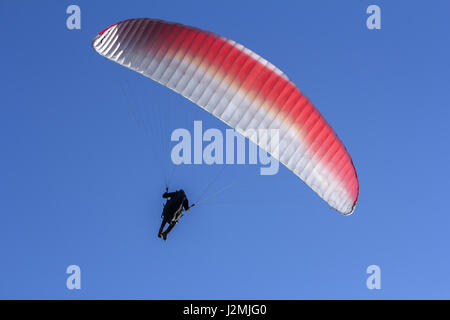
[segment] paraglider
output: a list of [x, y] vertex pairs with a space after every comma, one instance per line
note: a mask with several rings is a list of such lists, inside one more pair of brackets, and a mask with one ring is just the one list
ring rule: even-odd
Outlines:
[[[168, 199], [165, 204], [162, 215], [163, 220], [160, 227], [158, 234], [159, 238], [163, 237], [164, 240], [166, 240], [169, 233], [175, 226], [183, 215], [183, 212], [189, 211], [191, 207], [195, 206], [195, 204], [189, 206], [189, 202], [184, 190], [181, 189], [174, 192], [168, 192], [168, 188], [166, 188], [166, 192], [162, 195], [163, 198]], [[163, 230], [166, 224], [169, 224], [168, 228], [164, 232]]]
[[156, 81], [180, 94], [221, 120], [259, 146], [269, 152], [267, 145], [256, 136], [248, 133], [252, 130], [279, 130], [278, 153], [272, 155], [301, 179], [332, 207], [346, 215], [353, 213], [358, 199], [359, 185], [353, 162], [345, 147], [331, 127], [311, 102], [283, 72], [269, 62], [237, 42], [210, 32], [176, 23], [172, 23], [148, 18], [126, 20], [111, 26], [98, 34], [92, 41], [93, 48], [101, 55]]

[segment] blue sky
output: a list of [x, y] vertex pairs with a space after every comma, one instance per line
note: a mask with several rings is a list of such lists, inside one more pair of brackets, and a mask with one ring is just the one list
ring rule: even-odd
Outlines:
[[[0, 298], [69, 299], [383, 299], [450, 298], [449, 216], [448, 211], [449, 168], [449, 51], [447, 16], [450, 9], [448, 2], [402, 1], [320, 1], [129, 1], [113, 3], [105, 1], [0, 1], [0, 20], [2, 31], [0, 134]], [[174, 188], [183, 187], [192, 201], [196, 201], [213, 181], [207, 194], [212, 194], [231, 183], [232, 187], [187, 214], [165, 242], [157, 238], [165, 180], [172, 169], [168, 166], [169, 134], [175, 127], [192, 128], [194, 120], [202, 120], [204, 128], [227, 129], [223, 123], [171, 91], [98, 55], [91, 47], [91, 39], [110, 24], [133, 17], [149, 17], [178, 22], [210, 30], [240, 42], [278, 66], [306, 93], [338, 133], [354, 160], [360, 183], [360, 200], [353, 216], [340, 216], [285, 167], [275, 176], [260, 176], [258, 165], [218, 166], [183, 166], [175, 169], [169, 185]], [[382, 7], [382, 30], [372, 31], [366, 29], [366, 9], [372, 3]], [[82, 30], [67, 30], [65, 9], [72, 3], [81, 6]], [[81, 290], [67, 290], [65, 269], [74, 263], [82, 268]], [[373, 264], [380, 266], [382, 290], [368, 290], [366, 268]], [[147, 135], [132, 117], [137, 116], [153, 134]], [[154, 123], [164, 124], [159, 132]], [[161, 144], [157, 132], [166, 138]]]

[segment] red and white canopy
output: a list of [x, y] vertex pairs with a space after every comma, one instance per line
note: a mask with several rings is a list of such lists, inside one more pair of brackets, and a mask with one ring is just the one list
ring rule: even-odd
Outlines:
[[145, 18], [127, 20], [111, 26], [103, 31], [94, 38], [92, 43], [95, 50], [101, 55], [148, 77], [179, 93], [265, 149], [267, 144], [263, 145], [253, 136], [247, 133], [252, 130], [265, 129], [279, 129], [278, 155], [271, 154], [298, 176], [332, 207], [344, 214], [352, 214], [357, 201], [359, 186], [355, 168], [345, 147], [331, 127], [309, 100], [286, 75], [268, 61], [236, 42], [216, 34], [180, 24]]

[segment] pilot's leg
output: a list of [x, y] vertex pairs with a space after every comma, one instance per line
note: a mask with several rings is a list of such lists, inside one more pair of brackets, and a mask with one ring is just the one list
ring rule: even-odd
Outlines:
[[163, 233], [163, 229], [166, 223], [167, 222], [165, 218], [164, 217], [160, 227], [158, 234], [159, 239], [161, 237]]
[[162, 233], [163, 239], [166, 240], [167, 238], [168, 233], [173, 229], [176, 224], [177, 223], [170, 223], [168, 228]]

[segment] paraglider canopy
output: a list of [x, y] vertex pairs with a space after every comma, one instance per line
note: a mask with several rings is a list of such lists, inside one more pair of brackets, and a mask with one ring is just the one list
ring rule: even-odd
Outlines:
[[[95, 50], [103, 56], [150, 78], [177, 92], [224, 122], [271, 154], [301, 179], [331, 206], [340, 212], [347, 215], [353, 212], [358, 198], [359, 184], [353, 163], [345, 147], [331, 127], [311, 102], [284, 73], [269, 62], [237, 42], [207, 31], [203, 31], [196, 28], [149, 18], [127, 20], [108, 27], [94, 38], [92, 44]], [[269, 147], [272, 141], [263, 141], [256, 135], [249, 133], [261, 130], [275, 129], [279, 131], [279, 138], [274, 149]]]

